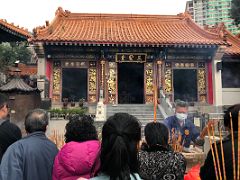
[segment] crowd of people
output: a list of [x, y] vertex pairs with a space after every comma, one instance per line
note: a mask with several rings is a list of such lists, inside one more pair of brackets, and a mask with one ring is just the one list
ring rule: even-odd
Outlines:
[[[18, 127], [7, 120], [8, 110], [8, 102], [6, 97], [0, 94], [0, 180], [46, 180], [50, 179], [57, 180], [83, 180], [87, 179], [100, 180], [138, 180], [142, 179], [157, 180], [183, 180], [186, 172], [186, 160], [182, 154], [173, 150], [169, 143], [171, 143], [171, 131], [173, 127], [185, 136], [182, 143], [188, 149], [190, 142], [201, 143], [203, 142], [199, 132], [195, 128], [187, 119], [187, 105], [181, 102], [177, 106], [175, 115], [166, 119], [164, 123], [158, 122], [149, 122], [144, 128], [145, 140], [141, 137], [141, 125], [137, 118], [127, 113], [117, 113], [107, 119], [102, 128], [102, 138], [101, 143], [98, 139], [97, 132], [92, 118], [88, 116], [73, 116], [66, 125], [65, 138], [65, 144], [59, 151], [55, 144], [46, 137], [46, 130], [49, 122], [47, 112], [41, 109], [36, 109], [28, 113], [25, 119], [25, 128], [27, 135], [22, 138], [20, 129]], [[213, 159], [210, 151], [204, 164], [201, 168], [200, 175], [201, 179], [215, 179], [213, 163]], [[228, 136], [224, 141], [224, 149], [226, 158], [227, 174], [227, 179], [232, 179], [232, 166], [230, 137]], [[231, 112], [234, 127], [238, 127], [238, 113], [240, 109], [240, 105], [234, 105], [228, 109], [224, 117], [224, 125], [229, 128], [230, 120], [229, 113]], [[189, 137], [187, 137], [186, 130], [189, 130]], [[233, 129], [236, 133], [238, 128]]]

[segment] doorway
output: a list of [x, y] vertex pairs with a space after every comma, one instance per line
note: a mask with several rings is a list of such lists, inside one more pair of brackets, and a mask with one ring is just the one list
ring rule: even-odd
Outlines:
[[136, 63], [119, 63], [118, 66], [118, 103], [123, 104], [142, 104], [144, 100], [144, 64]]
[[63, 68], [62, 71], [62, 99], [64, 98], [68, 98], [69, 101], [73, 101], [76, 102], [80, 100], [78, 99], [84, 98], [87, 102], [87, 69], [73, 68]]
[[180, 99], [181, 100], [189, 102], [196, 102], [198, 98], [197, 93], [197, 70], [195, 69], [174, 69], [173, 72], [173, 80], [174, 96], [174, 100]]

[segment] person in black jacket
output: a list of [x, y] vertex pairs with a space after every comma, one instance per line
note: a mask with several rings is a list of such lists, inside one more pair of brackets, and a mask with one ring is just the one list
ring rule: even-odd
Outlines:
[[169, 132], [167, 127], [162, 123], [157, 122], [153, 122], [147, 124], [144, 131], [145, 135], [146, 143], [143, 144], [142, 149], [139, 153], [139, 173], [141, 178], [145, 180], [157, 180], [164, 179], [179, 180], [183, 180], [186, 167], [186, 162], [185, 157], [181, 154], [172, 150], [168, 143], [169, 136]]
[[2, 157], [5, 152], [9, 146], [19, 139], [21, 139], [22, 136], [20, 128], [16, 125], [12, 123], [7, 119], [8, 113], [8, 99], [5, 95], [1, 94], [0, 95], [0, 165], [1, 163]]
[[[236, 168], [238, 163], [237, 160], [238, 148], [237, 144], [238, 138], [238, 113], [240, 110], [240, 104], [236, 104], [228, 108], [229, 109], [225, 112], [224, 119], [224, 125], [230, 132], [230, 111], [232, 115], [233, 130], [234, 132], [234, 142], [235, 156]], [[233, 179], [233, 164], [232, 151], [232, 147], [231, 134], [228, 135], [228, 136], [223, 139], [222, 144], [223, 142], [224, 159], [227, 179]], [[211, 179], [212, 180], [216, 179], [212, 154], [211, 150], [207, 153], [207, 157], [203, 166], [201, 167], [200, 172], [200, 176], [202, 180], [207, 180]], [[217, 148], [220, 164], [222, 178], [223, 176], [223, 170], [220, 144], [221, 143], [217, 142]], [[212, 146], [214, 150], [214, 152], [216, 151], [215, 150], [214, 146]], [[215, 157], [216, 157], [216, 153], [215, 152]]]

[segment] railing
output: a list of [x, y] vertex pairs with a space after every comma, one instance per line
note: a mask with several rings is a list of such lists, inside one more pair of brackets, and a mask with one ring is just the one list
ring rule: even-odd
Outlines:
[[169, 116], [174, 115], [174, 108], [169, 99], [164, 93], [163, 90], [160, 90], [160, 105], [158, 106], [164, 118], [164, 119], [168, 117]]

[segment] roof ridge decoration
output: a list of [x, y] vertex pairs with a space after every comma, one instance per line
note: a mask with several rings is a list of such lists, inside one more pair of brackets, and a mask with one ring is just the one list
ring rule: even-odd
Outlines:
[[240, 56], [240, 39], [236, 36], [232, 34], [229, 30], [227, 30], [224, 23], [220, 23], [216, 25], [211, 27], [207, 26], [205, 28], [206, 30], [211, 32], [215, 32], [226, 41], [227, 41], [229, 45], [230, 46], [226, 48], [225, 53], [227, 55], [229, 55]]
[[[198, 32], [205, 36], [207, 36], [209, 38], [218, 39], [219, 37], [220, 36], [216, 33], [210, 31], [206, 31], [205, 29], [200, 27], [197, 23], [195, 23], [191, 16], [188, 12], [186, 12], [178, 14], [183, 17], [184, 17], [184, 18], [192, 27], [193, 28]], [[224, 39], [223, 40], [224, 42]]]
[[151, 15], [129, 14], [103, 14], [81, 13], [72, 13], [59, 7], [55, 13], [55, 17], [50, 24], [47, 21], [46, 26], [42, 26], [35, 28], [32, 42], [68, 43], [81, 44], [125, 44], [132, 45], [130, 44], [141, 45], [174, 45], [178, 44], [181, 45], [185, 44], [192, 45], [227, 45], [219, 35], [215, 33], [207, 31], [201, 28], [194, 22], [188, 13], [183, 13], [176, 15]]
[[16, 33], [21, 36], [26, 38], [27, 39], [31, 37], [32, 37], [31, 33], [29, 32], [27, 28], [21, 27], [18, 25], [14, 25], [14, 23], [10, 23], [6, 21], [8, 20], [4, 19], [0, 19], [0, 29], [2, 25], [5, 28], [10, 30], [11, 31]]
[[62, 7], [58, 7], [58, 8], [55, 13], [55, 16], [59, 16], [62, 17], [62, 16], [66, 17], [70, 15], [72, 13], [70, 11], [66, 10], [64, 11]]

